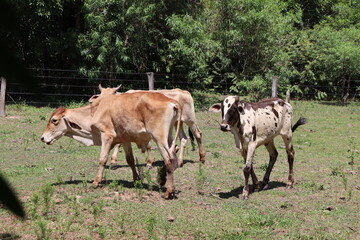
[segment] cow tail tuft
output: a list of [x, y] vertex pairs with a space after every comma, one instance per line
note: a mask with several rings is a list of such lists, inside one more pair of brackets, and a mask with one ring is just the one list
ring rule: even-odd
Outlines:
[[303, 117], [300, 117], [299, 119], [292, 128], [292, 132], [294, 132], [297, 128], [298, 127], [307, 123], [307, 119]]

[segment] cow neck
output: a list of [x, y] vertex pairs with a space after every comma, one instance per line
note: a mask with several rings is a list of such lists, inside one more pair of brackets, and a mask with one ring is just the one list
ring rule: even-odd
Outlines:
[[76, 124], [81, 127], [81, 132], [90, 132], [91, 130], [91, 123], [92, 109], [90, 105], [83, 107], [80, 108], [70, 109], [67, 110], [66, 116], [69, 120], [70, 121]]
[[101, 145], [101, 141], [98, 135], [93, 132], [91, 128], [91, 121], [92, 111], [91, 107], [87, 106], [85, 107], [73, 109], [68, 109], [67, 113], [66, 114], [66, 118], [74, 125], [78, 125], [74, 128], [71, 128], [71, 130], [67, 132], [66, 136], [67, 136], [87, 146], [100, 145]]

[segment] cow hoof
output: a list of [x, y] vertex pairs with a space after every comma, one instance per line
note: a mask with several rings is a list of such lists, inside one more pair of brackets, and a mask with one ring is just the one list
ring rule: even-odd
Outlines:
[[285, 188], [289, 189], [293, 189], [293, 186], [291, 185], [287, 185], [287, 187]]
[[205, 154], [201, 154], [200, 157], [200, 159], [199, 159], [201, 163], [203, 163], [204, 165], [205, 161]]
[[246, 201], [250, 198], [247, 196], [242, 196], [242, 200], [245, 201]]
[[150, 164], [147, 164], [146, 166], [147, 170], [150, 170], [154, 167]]
[[259, 192], [260, 190], [260, 188], [259, 187], [255, 187], [254, 190], [254, 192]]
[[166, 191], [164, 195], [164, 199], [167, 200], [171, 200], [176, 198], [175, 195], [175, 193], [173, 192], [168, 192]]

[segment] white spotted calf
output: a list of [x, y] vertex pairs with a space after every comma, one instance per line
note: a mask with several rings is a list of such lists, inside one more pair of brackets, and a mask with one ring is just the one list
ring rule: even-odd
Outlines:
[[292, 141], [292, 134], [299, 125], [305, 124], [305, 118], [300, 118], [296, 124], [292, 127], [292, 115], [293, 111], [290, 104], [279, 98], [272, 98], [259, 102], [255, 103], [240, 101], [238, 96], [230, 96], [225, 98], [223, 102], [212, 105], [209, 110], [213, 112], [222, 112], [222, 121], [220, 127], [221, 131], [231, 131], [234, 136], [236, 145], [239, 149], [245, 161], [245, 166], [243, 170], [245, 178], [245, 182], [242, 195], [243, 199], [248, 199], [249, 191], [249, 175], [251, 175], [253, 181], [255, 192], [260, 189], [259, 183], [253, 169], [253, 160], [255, 149], [264, 144], [270, 155], [270, 161], [263, 179], [262, 188], [267, 188], [269, 182], [270, 174], [277, 158], [278, 154], [274, 144], [274, 138], [280, 134], [284, 142], [288, 157], [289, 171], [287, 187], [292, 187], [294, 182], [293, 170], [294, 152]]

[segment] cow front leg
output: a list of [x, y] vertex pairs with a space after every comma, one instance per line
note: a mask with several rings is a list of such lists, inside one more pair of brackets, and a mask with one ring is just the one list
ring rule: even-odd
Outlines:
[[104, 168], [107, 162], [113, 139], [113, 137], [109, 136], [102, 136], [102, 144], [99, 162], [99, 169], [95, 179], [92, 184], [96, 187], [98, 187], [100, 182], [102, 181], [102, 179]]
[[[244, 184], [242, 198], [243, 200], [247, 200], [248, 199], [249, 191], [249, 177], [253, 170], [252, 169], [252, 161], [253, 159], [256, 146], [256, 145], [257, 144], [253, 143], [248, 145], [247, 151], [245, 150], [243, 154], [243, 156], [246, 156], [246, 160], [244, 169], [243, 170], [244, 175], [245, 179]], [[255, 176], [255, 173], [254, 174]]]
[[277, 159], [278, 153], [275, 147], [274, 142], [273, 140], [268, 143], [264, 145], [269, 153], [269, 163], [264, 176], [262, 184], [261, 189], [267, 189], [268, 187], [270, 175], [272, 171], [274, 165]]
[[126, 160], [132, 171], [133, 177], [134, 182], [140, 179], [135, 167], [135, 163], [133, 154], [132, 150], [131, 143], [124, 143], [123, 145], [124, 153], [125, 151]]

